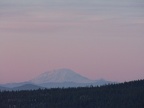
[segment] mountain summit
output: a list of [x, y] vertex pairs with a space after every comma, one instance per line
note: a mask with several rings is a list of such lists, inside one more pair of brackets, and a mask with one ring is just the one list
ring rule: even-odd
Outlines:
[[59, 69], [51, 71], [46, 72], [41, 74], [37, 77], [30, 81], [35, 84], [52, 83], [58, 83], [67, 82], [82, 83], [89, 83], [93, 82], [93, 81], [87, 78], [82, 76], [75, 72], [69, 69], [65, 69], [66, 68], [62, 69]]

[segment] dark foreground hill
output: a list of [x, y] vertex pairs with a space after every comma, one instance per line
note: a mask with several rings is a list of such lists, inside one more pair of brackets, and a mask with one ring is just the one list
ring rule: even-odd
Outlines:
[[126, 83], [107, 85], [99, 87], [92, 87], [94, 86], [89, 87], [69, 88], [60, 88], [46, 89], [42, 90], [42, 89], [37, 90], [33, 90], [13, 91], [1, 91], [0, 94], [0, 108], [144, 108], [144, 80], [137, 80], [139, 81], [124, 82]]

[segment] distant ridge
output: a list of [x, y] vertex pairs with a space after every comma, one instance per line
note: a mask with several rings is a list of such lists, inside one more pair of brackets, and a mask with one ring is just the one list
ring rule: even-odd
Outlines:
[[1, 91], [5, 90], [9, 90], [11, 89], [1, 86], [0, 85], [0, 89]]
[[13, 90], [31, 90], [42, 89], [44, 88], [33, 84], [26, 84], [21, 86], [13, 88], [11, 89]]
[[31, 84], [25, 84], [23, 85], [11, 88], [5, 87], [0, 86], [0, 90], [3, 91], [14, 91], [27, 90], [32, 90], [43, 89], [45, 88], [37, 85]]
[[2, 87], [11, 88], [17, 87], [20, 86], [27, 84], [30, 84], [30, 82], [20, 82], [16, 83], [11, 83], [1, 84]]

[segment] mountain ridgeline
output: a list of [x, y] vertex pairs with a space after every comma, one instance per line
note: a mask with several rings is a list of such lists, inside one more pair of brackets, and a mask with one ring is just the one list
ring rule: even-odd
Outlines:
[[137, 80], [139, 81], [134, 81], [116, 84], [112, 84], [94, 87], [93, 86], [89, 87], [66, 88], [58, 88], [44, 89], [32, 90], [12, 91], [1, 91], [0, 94], [0, 108], [143, 108], [144, 104], [144, 80]]

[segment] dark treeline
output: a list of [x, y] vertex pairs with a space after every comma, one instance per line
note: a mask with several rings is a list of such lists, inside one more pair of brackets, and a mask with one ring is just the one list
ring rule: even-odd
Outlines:
[[27, 90], [21, 91], [1, 91], [0, 94], [0, 108], [144, 108], [144, 80], [137, 80], [139, 81], [134, 81], [117, 84], [112, 84], [99, 87], [92, 87], [94, 86], [89, 87], [69, 88], [64, 88], [42, 89], [26, 91]]

